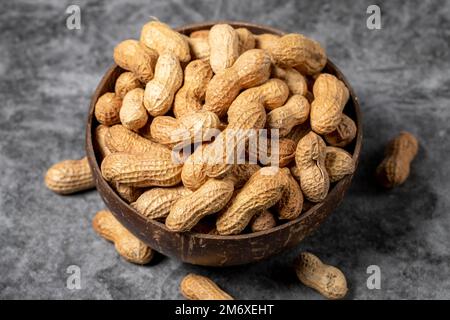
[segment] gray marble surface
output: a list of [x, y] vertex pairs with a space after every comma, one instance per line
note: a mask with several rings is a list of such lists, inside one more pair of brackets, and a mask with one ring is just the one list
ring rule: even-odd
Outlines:
[[[67, 30], [65, 11], [72, 1], [19, 1], [2, 1], [0, 17], [0, 298], [79, 299], [181, 299], [178, 288], [181, 279], [187, 272], [197, 272], [211, 277], [235, 297], [243, 299], [321, 299], [320, 295], [298, 283], [291, 267], [292, 259], [302, 250], [312, 250], [329, 263], [339, 266], [348, 278], [350, 299], [450, 299], [450, 170], [449, 163], [450, 145], [448, 141], [450, 114], [450, 1], [377, 1], [382, 11], [382, 30], [368, 30], [366, 9], [373, 1], [241, 1], [198, 1], [164, 0], [75, 2], [81, 6], [82, 30]], [[111, 244], [99, 238], [91, 228], [91, 219], [96, 211], [104, 206], [95, 190], [72, 196], [59, 196], [46, 189], [43, 183], [43, 173], [54, 162], [68, 158], [78, 158], [84, 155], [84, 124], [91, 94], [111, 61], [113, 47], [121, 40], [139, 35], [140, 27], [153, 15], [173, 26], [194, 22], [223, 19], [246, 20], [308, 35], [323, 43], [331, 57], [348, 77], [361, 101], [364, 117], [364, 146], [360, 165], [352, 186], [342, 204], [317, 232], [293, 250], [258, 264], [224, 269], [198, 267], [160, 256], [151, 266], [141, 267], [130, 264], [119, 258]], [[374, 169], [381, 159], [385, 142], [401, 130], [409, 130], [420, 138], [420, 151], [413, 165], [411, 177], [403, 187], [387, 192], [377, 187], [373, 180]], [[82, 287], [79, 291], [66, 289], [67, 269], [71, 264], [81, 267]], [[369, 290], [366, 285], [368, 265], [378, 265], [381, 270], [381, 290]]]

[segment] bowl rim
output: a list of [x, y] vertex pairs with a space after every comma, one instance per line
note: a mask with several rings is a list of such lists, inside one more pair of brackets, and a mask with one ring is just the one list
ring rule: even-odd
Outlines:
[[[113, 73], [120, 68], [114, 62], [108, 69], [99, 82], [91, 98], [86, 126], [85, 145], [86, 152], [91, 169], [96, 172], [96, 176], [100, 177], [100, 181], [96, 180], [95, 183], [102, 183], [113, 197], [115, 201], [127, 206], [139, 219], [143, 219], [146, 223], [150, 223], [166, 232], [177, 234], [168, 229], [165, 224], [155, 220], [146, 218], [120, 197], [103, 177], [101, 171], [94, 148], [92, 131], [95, 127], [94, 108], [100, 93], [100, 89], [106, 85]], [[332, 186], [324, 201], [312, 205], [306, 212], [302, 212], [296, 219], [286, 221], [279, 225], [270, 229], [256, 232], [234, 235], [217, 235], [207, 234], [190, 231], [183, 233], [192, 238], [224, 241], [237, 240], [246, 240], [260, 238], [284, 229], [289, 229], [292, 225], [300, 224], [304, 221], [319, 208], [324, 205], [333, 192], [337, 192], [339, 185], [349, 183], [352, 179], [355, 173], [347, 176]], [[352, 155], [356, 169], [358, 166], [359, 158], [361, 153], [363, 136], [362, 123], [362, 115], [359, 100], [347, 79], [339, 68], [328, 58], [327, 65], [335, 70], [337, 78], [344, 82], [348, 89], [354, 106], [353, 110], [355, 115], [354, 121], [357, 127], [357, 132], [354, 142], [354, 149]], [[283, 35], [287, 33], [280, 30], [269, 26], [256, 24], [248, 22], [236, 21], [221, 20], [217, 21], [209, 21], [198, 23], [188, 24], [174, 29], [181, 33], [191, 32], [199, 30], [210, 29], [214, 24], [223, 23], [227, 23], [234, 27], [244, 27], [252, 29], [264, 30], [264, 33], [271, 33], [277, 35]]]

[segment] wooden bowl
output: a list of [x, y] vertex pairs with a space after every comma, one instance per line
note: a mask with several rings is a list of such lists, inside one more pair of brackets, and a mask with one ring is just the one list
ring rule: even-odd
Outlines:
[[[97, 189], [107, 206], [119, 221], [136, 236], [155, 250], [165, 255], [176, 258], [188, 263], [207, 266], [226, 266], [246, 264], [264, 259], [294, 246], [311, 233], [329, 216], [341, 201], [352, 180], [352, 176], [347, 176], [332, 187], [326, 199], [321, 203], [315, 205], [294, 220], [287, 222], [267, 231], [230, 236], [210, 235], [191, 232], [181, 233], [170, 232], [162, 223], [146, 219], [119, 197], [103, 178], [99, 166], [99, 152], [94, 146], [92, 138], [95, 128], [98, 124], [93, 115], [95, 103], [102, 94], [114, 91], [114, 85], [117, 77], [124, 71], [114, 64], [106, 73], [96, 89], [91, 101], [86, 130], [86, 152], [95, 180]], [[350, 85], [341, 72], [329, 59], [324, 71], [335, 75], [345, 83], [349, 90], [351, 96], [345, 108], [345, 113], [355, 121], [358, 129], [357, 137], [346, 149], [351, 153], [357, 165], [362, 145], [362, 123], [360, 107], [356, 96]], [[235, 27], [245, 27], [255, 34], [268, 33], [282, 35], [283, 32], [270, 27], [242, 22], [225, 22]], [[208, 29], [218, 22], [210, 22], [185, 26], [177, 29], [180, 33], [188, 34], [197, 30]]]

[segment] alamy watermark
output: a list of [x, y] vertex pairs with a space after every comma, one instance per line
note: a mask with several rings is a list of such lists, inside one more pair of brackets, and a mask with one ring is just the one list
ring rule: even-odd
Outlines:
[[81, 10], [79, 6], [77, 5], [71, 5], [69, 6], [68, 6], [65, 12], [68, 16], [66, 19], [66, 25], [67, 29], [72, 30], [80, 30], [81, 28]]
[[378, 30], [382, 28], [381, 21], [381, 10], [379, 6], [377, 5], [371, 5], [367, 7], [366, 13], [371, 15], [367, 18], [366, 25], [369, 30]]
[[71, 265], [67, 267], [66, 272], [69, 275], [66, 280], [66, 288], [70, 290], [79, 290], [82, 288], [81, 285], [81, 269], [79, 266], [75, 265]]
[[381, 289], [381, 270], [379, 266], [377, 265], [371, 265], [367, 267], [367, 269], [366, 273], [371, 275], [367, 278], [366, 285], [369, 290], [371, 290], [377, 289], [377, 290]]

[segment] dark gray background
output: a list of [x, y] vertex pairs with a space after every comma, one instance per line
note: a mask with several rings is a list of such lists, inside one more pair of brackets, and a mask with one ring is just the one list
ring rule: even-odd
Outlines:
[[[169, 1], [161, 0], [85, 2], [75, 1], [22, 1], [2, 1], [0, 17], [0, 298], [181, 299], [178, 287], [181, 279], [187, 272], [197, 272], [211, 277], [235, 297], [243, 299], [320, 299], [320, 295], [298, 283], [291, 267], [291, 260], [302, 250], [312, 250], [326, 262], [339, 266], [347, 276], [350, 299], [397, 299], [414, 298], [439, 299], [450, 298], [450, 185], [449, 181], [450, 59], [450, 1], [378, 1], [382, 11], [382, 30], [368, 30], [366, 8], [374, 1], [241, 1]], [[361, 101], [364, 117], [364, 147], [358, 172], [344, 202], [317, 232], [292, 251], [255, 265], [218, 269], [190, 266], [168, 258], [158, 258], [153, 265], [142, 267], [127, 263], [117, 255], [112, 245], [97, 236], [91, 228], [91, 217], [104, 206], [97, 192], [92, 191], [73, 196], [59, 196], [44, 188], [43, 175], [48, 166], [62, 159], [83, 157], [84, 151], [84, 125], [90, 97], [103, 74], [112, 61], [112, 49], [119, 41], [139, 35], [140, 29], [151, 15], [174, 26], [194, 22], [222, 19], [247, 20], [294, 32], [301, 32], [320, 41], [351, 82]], [[409, 130], [420, 138], [420, 151], [413, 165], [411, 177], [403, 187], [387, 192], [374, 185], [373, 172], [382, 157], [385, 142], [401, 130]], [[71, 4], [81, 5], [82, 29], [71, 31], [65, 27], [65, 9]], [[82, 290], [66, 289], [66, 268], [70, 265], [81, 266]], [[382, 290], [368, 290], [366, 268], [371, 264], [379, 265], [382, 275]]]

